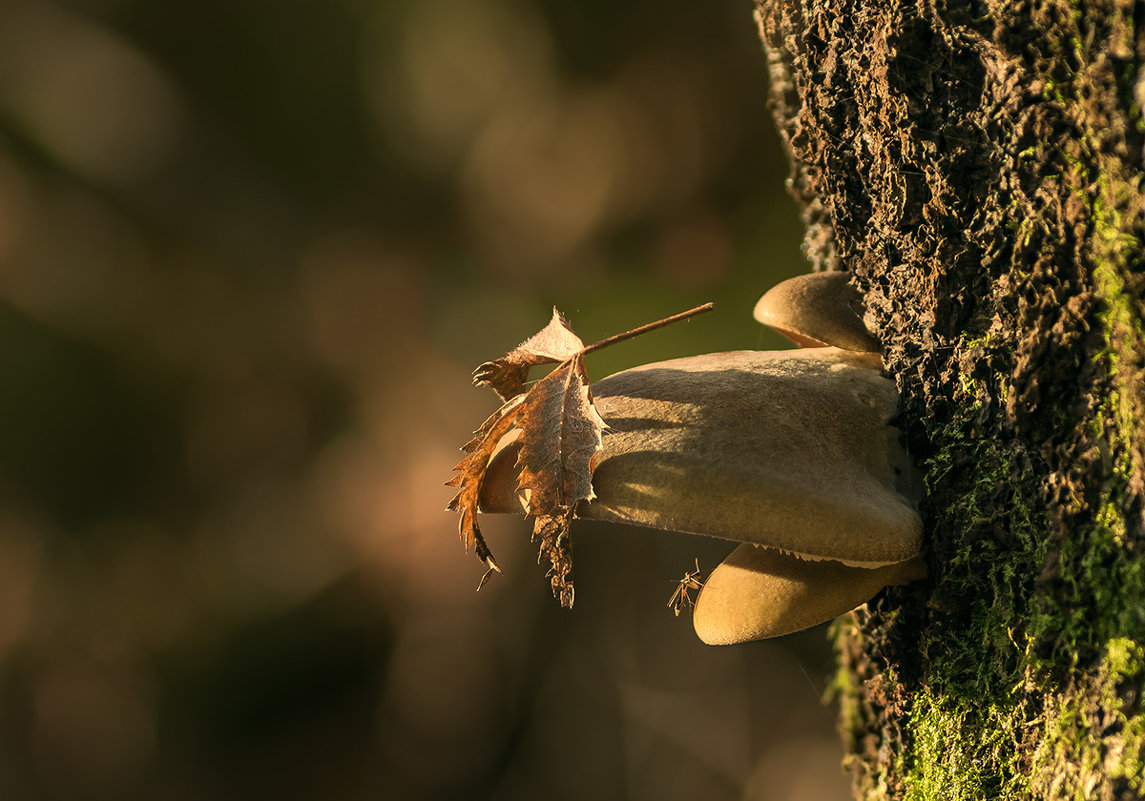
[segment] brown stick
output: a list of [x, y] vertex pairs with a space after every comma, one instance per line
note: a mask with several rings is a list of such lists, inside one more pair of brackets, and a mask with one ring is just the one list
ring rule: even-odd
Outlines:
[[586, 354], [645, 333], [689, 318], [712, 310], [714, 306], [713, 302], [709, 302], [666, 318], [661, 319], [621, 333], [613, 335], [587, 346], [580, 351], [581, 354]]

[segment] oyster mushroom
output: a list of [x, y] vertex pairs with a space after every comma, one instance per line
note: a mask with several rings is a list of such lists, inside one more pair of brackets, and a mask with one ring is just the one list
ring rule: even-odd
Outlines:
[[866, 329], [861, 319], [862, 297], [848, 282], [850, 273], [837, 271], [805, 274], [781, 282], [764, 294], [754, 307], [754, 317], [758, 321], [773, 328], [797, 344], [808, 347], [835, 346], [848, 350], [879, 353], [879, 345]]
[[[698, 598], [694, 620], [700, 639], [713, 644], [776, 636], [820, 623], [866, 601], [886, 585], [917, 574], [918, 563], [904, 567], [920, 553], [921, 522], [916, 512], [913, 466], [889, 421], [898, 400], [893, 383], [879, 373], [880, 356], [825, 347], [790, 351], [717, 353], [640, 366], [593, 383], [596, 404], [607, 425], [593, 480], [596, 499], [577, 508], [580, 517], [711, 536], [747, 543], [716, 569]], [[484, 510], [521, 510], [509, 466], [517, 459], [512, 443], [494, 457], [481, 501]], [[776, 607], [776, 598], [800, 596], [824, 596], [813, 605]]]
[[[848, 272], [802, 275], [775, 286], [756, 304], [755, 317], [806, 348], [791, 351], [718, 353], [646, 365], [618, 373], [592, 385], [597, 408], [607, 425], [593, 478], [594, 500], [578, 505], [576, 516], [729, 539], [742, 544], [709, 576], [696, 601], [693, 621], [699, 638], [710, 644], [727, 644], [783, 635], [821, 623], [864, 603], [886, 586], [921, 579], [927, 570], [921, 556], [921, 522], [915, 509], [920, 496], [916, 471], [889, 420], [898, 407], [894, 383], [882, 375], [878, 344], [861, 321], [861, 296], [848, 284]], [[517, 446], [508, 442], [491, 462], [480, 501], [483, 511], [526, 511], [528, 501], [515, 490]]]

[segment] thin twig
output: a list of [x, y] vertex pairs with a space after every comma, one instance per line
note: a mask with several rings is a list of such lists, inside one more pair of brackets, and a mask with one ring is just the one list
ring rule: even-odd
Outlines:
[[713, 302], [709, 302], [702, 305], [657, 321], [649, 323], [622, 333], [616, 334], [587, 346], [580, 351], [581, 354], [586, 354], [613, 344], [683, 320], [712, 310], [714, 306]]

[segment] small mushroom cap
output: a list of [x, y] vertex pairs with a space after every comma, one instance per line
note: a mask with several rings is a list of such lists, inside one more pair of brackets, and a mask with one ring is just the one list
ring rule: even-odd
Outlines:
[[920, 556], [905, 562], [872, 569], [849, 567], [835, 561], [806, 561], [778, 551], [746, 544], [740, 546], [710, 574], [697, 598], [693, 614], [693, 625], [700, 640], [711, 645], [725, 645], [780, 636], [802, 630], [832, 619], [861, 605], [875, 596], [886, 586], [908, 582], [926, 576], [925, 564]]
[[[895, 429], [887, 424], [898, 400], [893, 383], [879, 373], [880, 357], [830, 348], [789, 351], [716, 353], [641, 366], [598, 381], [592, 387], [597, 406], [607, 425], [593, 480], [596, 499], [578, 506], [577, 516], [754, 543], [818, 558], [834, 559], [855, 565], [876, 566], [908, 560], [920, 551], [921, 522], [907, 493], [914, 469]], [[499, 484], [487, 479], [481, 501], [483, 509], [514, 509], [515, 484], [502, 477]], [[515, 446], [510, 445], [496, 456], [489, 472], [506, 477], [499, 464], [516, 462]]]
[[756, 304], [753, 314], [756, 320], [773, 328], [799, 345], [811, 347], [834, 346], [848, 350], [866, 352], [880, 352], [879, 344], [866, 329], [862, 321], [862, 297], [848, 282], [850, 273], [837, 271], [804, 274], [782, 282], [765, 293]]

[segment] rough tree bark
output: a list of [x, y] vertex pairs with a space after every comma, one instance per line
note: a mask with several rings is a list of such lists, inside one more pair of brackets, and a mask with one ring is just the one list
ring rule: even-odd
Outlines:
[[1145, 798], [1145, 356], [1145, 199], [1142, 193], [1145, 89], [1145, 4], [1128, 0], [914, 0], [756, 0], [771, 77], [771, 105], [792, 162], [791, 189], [804, 211], [807, 255], [817, 269], [850, 269], [867, 302], [867, 322], [884, 345], [887, 368], [902, 392], [901, 426], [927, 479], [925, 510], [930, 579], [889, 593], [834, 628], [840, 661], [836, 687], [857, 795], [870, 799]]

